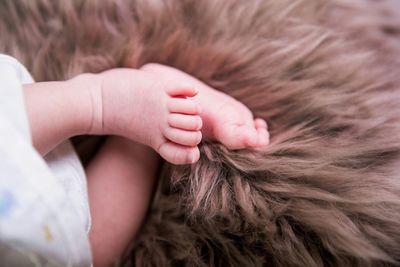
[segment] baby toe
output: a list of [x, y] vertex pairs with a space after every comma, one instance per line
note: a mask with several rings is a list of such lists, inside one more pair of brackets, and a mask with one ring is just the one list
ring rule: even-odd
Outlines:
[[262, 128], [267, 129], [268, 127], [268, 126], [265, 120], [260, 118], [258, 118], [254, 120], [254, 125], [256, 129]]
[[165, 160], [173, 164], [179, 165], [184, 164], [189, 164], [197, 162], [200, 156], [199, 148], [195, 147], [188, 147], [184, 146], [171, 142], [167, 142], [163, 144], [159, 148], [158, 152]]
[[216, 133], [217, 140], [219, 141], [225, 146], [229, 149], [241, 149], [245, 148], [250, 145], [249, 144], [249, 143], [253, 144], [252, 140], [257, 138], [257, 136], [254, 137], [254, 135], [248, 131], [249, 126], [240, 126], [233, 124], [231, 125], [224, 125], [220, 129], [216, 129], [215, 133]]
[[202, 120], [200, 116], [192, 115], [187, 115], [176, 113], [170, 113], [168, 117], [168, 123], [171, 127], [178, 128], [184, 130], [195, 131], [199, 131], [202, 127]]
[[199, 131], [188, 131], [170, 127], [168, 127], [164, 132], [164, 136], [169, 140], [178, 144], [186, 146], [195, 146], [201, 142], [202, 136], [201, 132]]
[[243, 142], [246, 146], [247, 147], [253, 147], [257, 146], [258, 142], [258, 134], [256, 129], [252, 127], [246, 126], [241, 126], [237, 131], [240, 137], [241, 135], [242, 137]]
[[258, 140], [257, 147], [261, 148], [266, 146], [268, 145], [270, 140], [269, 139], [269, 133], [266, 129], [262, 128], [258, 128], [260, 129], [257, 129], [258, 136]]
[[172, 98], [168, 101], [167, 105], [169, 112], [174, 113], [179, 113], [191, 115], [196, 115], [200, 113], [200, 108], [197, 103], [190, 99], [180, 98]]
[[175, 86], [174, 86], [170, 88], [166, 88], [166, 92], [171, 96], [186, 97], [192, 97], [198, 94], [198, 89], [192, 86], [185, 84], [181, 84], [183, 85]]
[[198, 147], [194, 147], [189, 149], [188, 148], [187, 155], [187, 163], [195, 163], [199, 160], [200, 156], [200, 152]]

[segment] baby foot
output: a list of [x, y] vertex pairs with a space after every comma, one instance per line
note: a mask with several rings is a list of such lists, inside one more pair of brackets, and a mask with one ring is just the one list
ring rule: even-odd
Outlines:
[[203, 131], [203, 135], [207, 138], [218, 141], [230, 149], [257, 148], [261, 148], [269, 144], [269, 134], [267, 130], [267, 123], [261, 118], [254, 119], [253, 115], [247, 107], [240, 102], [229, 96], [213, 89], [205, 85], [201, 85], [199, 94], [194, 99], [204, 111], [200, 114], [204, 124]]
[[102, 80], [103, 133], [119, 135], [152, 147], [166, 160], [174, 164], [184, 164], [196, 162], [199, 158], [200, 154], [197, 146], [202, 138], [201, 130], [202, 126], [202, 121], [199, 115], [200, 109], [197, 103], [191, 99], [199, 92], [193, 87], [182, 85], [176, 82], [167, 81], [156, 75], [139, 70], [123, 69], [114, 69], [102, 73]]
[[263, 119], [259, 118], [254, 119], [250, 110], [240, 102], [229, 96], [213, 89], [200, 81], [185, 73], [174, 68], [157, 64], [148, 64], [140, 68], [150, 73], [154, 73], [167, 79], [184, 81], [193, 86], [199, 89], [199, 93], [192, 99], [198, 103], [202, 110], [200, 114], [203, 121], [203, 127], [202, 132], [204, 137], [213, 140], [217, 140], [230, 149], [257, 148], [261, 148], [269, 144], [269, 134], [267, 128], [267, 124]]
[[168, 91], [170, 98], [168, 99], [167, 106], [168, 111], [167, 120], [168, 125], [163, 127], [161, 131], [164, 137], [153, 146], [160, 155], [169, 162], [176, 164], [196, 163], [201, 155], [197, 146], [202, 141], [202, 135], [201, 131], [202, 125], [202, 120], [199, 115], [200, 108], [196, 102], [187, 98], [195, 96], [198, 93], [196, 89], [188, 87], [177, 87]]

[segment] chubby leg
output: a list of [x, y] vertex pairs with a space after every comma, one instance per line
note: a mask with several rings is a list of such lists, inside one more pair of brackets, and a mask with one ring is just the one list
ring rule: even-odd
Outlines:
[[124, 250], [137, 233], [144, 219], [149, 206], [158, 168], [159, 158], [155, 152], [151, 148], [120, 137], [113, 136], [108, 138], [104, 145], [95, 157], [89, 164], [87, 169], [89, 197], [92, 220], [92, 226], [90, 234], [90, 239], [95, 267], [102, 266], [110, 266]]

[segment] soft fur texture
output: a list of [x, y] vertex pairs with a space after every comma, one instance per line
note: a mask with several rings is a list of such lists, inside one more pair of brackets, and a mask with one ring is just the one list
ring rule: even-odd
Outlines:
[[137, 67], [150, 62], [157, 62], [177, 67], [243, 102], [258, 116], [268, 120], [272, 138], [272, 144], [264, 151], [229, 151], [217, 143], [201, 144], [202, 157], [196, 165], [180, 167], [165, 166], [148, 218], [138, 239], [121, 260], [121, 265], [152, 266], [399, 266], [400, 261], [400, 16], [394, 12], [400, 9], [398, 1], [336, 0], [249, 0], [166, 0], [139, 1], [119, 0], [108, 1], [94, 0], [57, 1], [49, 0], [0, 1], [0, 51], [14, 55], [24, 63], [37, 81], [64, 79], [83, 72], [96, 72], [115, 67]]

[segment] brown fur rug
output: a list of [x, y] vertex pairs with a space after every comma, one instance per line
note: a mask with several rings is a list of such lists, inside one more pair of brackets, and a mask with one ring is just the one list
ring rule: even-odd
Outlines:
[[217, 143], [203, 143], [201, 160], [193, 166], [176, 167], [165, 166], [148, 218], [138, 239], [121, 260], [121, 265], [152, 266], [400, 266], [400, 14], [399, 1], [337, 0], [159, 0], [65, 1], [43, 0], [0, 1], [0, 50], [21, 59], [38, 81], [64, 79], [83, 72], [96, 72], [115, 67], [138, 67], [152, 61], [177, 67], [214, 87], [235, 97], [246, 104], [259, 117], [265, 118], [269, 122], [272, 144], [264, 152], [244, 151], [229, 151]]

